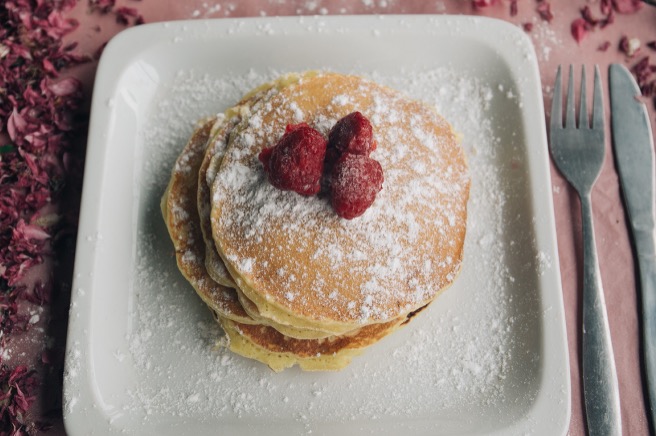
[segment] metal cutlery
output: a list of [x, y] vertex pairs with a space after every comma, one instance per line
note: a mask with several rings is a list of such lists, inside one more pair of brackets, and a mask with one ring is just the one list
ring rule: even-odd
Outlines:
[[609, 69], [610, 98], [612, 111], [611, 121], [614, 153], [625, 205], [628, 214], [636, 255], [636, 263], [639, 271], [638, 296], [641, 300], [642, 320], [642, 348], [647, 390], [650, 404], [650, 418], [654, 427], [656, 423], [656, 274], [655, 209], [654, 190], [655, 192], [654, 145], [650, 122], [645, 104], [638, 99], [641, 94], [639, 87], [628, 70], [620, 64], [612, 64]]
[[599, 69], [595, 68], [592, 120], [591, 126], [588, 117], [585, 83], [585, 69], [582, 70], [578, 127], [575, 118], [573, 69], [570, 65], [564, 128], [562, 121], [561, 68], [557, 72], [551, 113], [550, 132], [550, 147], [553, 160], [560, 171], [578, 193], [581, 205], [583, 248], [583, 306], [582, 365], [584, 398], [589, 435], [621, 435], [621, 422], [619, 392], [615, 365], [595, 242], [591, 202], [591, 190], [600, 173], [605, 152], [604, 113]]

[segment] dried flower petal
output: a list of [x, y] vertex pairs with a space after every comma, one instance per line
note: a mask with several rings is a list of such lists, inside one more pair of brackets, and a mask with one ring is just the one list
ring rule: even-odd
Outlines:
[[571, 33], [575, 40], [580, 43], [583, 38], [587, 35], [588, 31], [588, 25], [586, 21], [582, 18], [578, 18], [571, 23]]
[[[649, 92], [651, 92], [650, 89], [649, 81], [654, 70], [650, 64], [650, 60], [648, 56], [645, 56], [638, 61], [631, 69], [636, 79], [637, 84], [641, 89], [645, 89]], [[642, 95], [647, 95], [644, 91]]]
[[628, 37], [624, 35], [620, 38], [619, 45], [619, 50], [624, 53], [628, 52], [629, 48]]
[[652, 80], [652, 81], [641, 86], [640, 87], [642, 95], [646, 97], [651, 97], [655, 95], [656, 95], [656, 80]]
[[553, 21], [553, 14], [551, 11], [551, 7], [550, 3], [544, 0], [543, 0], [539, 2], [537, 7], [537, 11], [542, 20], [549, 22]]
[[629, 38], [626, 36], [622, 36], [620, 40], [619, 47], [620, 51], [629, 57], [633, 57], [639, 51], [641, 44], [639, 39], [635, 38]]
[[601, 0], [600, 5], [600, 9], [601, 13], [605, 16], [609, 15], [613, 9], [613, 7], [612, 0]]
[[641, 7], [641, 0], [612, 0], [613, 7], [618, 13], [627, 14], [631, 14], [637, 12]]
[[25, 435], [33, 430], [34, 425], [24, 422], [24, 417], [30, 406], [36, 398], [34, 393], [38, 384], [35, 371], [28, 369], [25, 365], [20, 365], [12, 369], [3, 363], [0, 367], [0, 402], [2, 406], [0, 409], [0, 430], [2, 434], [21, 435]]
[[[89, 56], [75, 53], [77, 42], [64, 42], [64, 37], [75, 30], [80, 23], [66, 16], [77, 4], [77, 0], [0, 0], [0, 264], [0, 434], [22, 435], [33, 434], [39, 429], [47, 429], [48, 425], [29, 421], [28, 409], [35, 399], [33, 393], [38, 383], [35, 371], [23, 366], [11, 368], [2, 360], [13, 333], [25, 331], [31, 325], [23, 307], [29, 307], [28, 303], [41, 305], [49, 302], [53, 284], [51, 280], [26, 286], [22, 282], [26, 272], [52, 254], [51, 241], [61, 234], [71, 234], [74, 230], [74, 219], [67, 222], [58, 219], [58, 203], [66, 178], [79, 182], [70, 171], [78, 171], [80, 156], [73, 152], [74, 130], [84, 131], [82, 83], [65, 75], [67, 69], [92, 60]], [[90, 11], [111, 12], [114, 7], [114, 0], [88, 0]], [[139, 15], [123, 10], [136, 21], [143, 20]]]
[[15, 107], [12, 112], [7, 121], [7, 132], [9, 136], [12, 141], [17, 141], [19, 134], [24, 133], [27, 127], [27, 123], [24, 118], [20, 115]]
[[139, 17], [138, 11], [136, 9], [128, 7], [120, 7], [115, 10], [116, 18], [117, 23], [124, 25], [129, 25], [129, 19]]
[[602, 29], [615, 22], [615, 13], [613, 9], [610, 9], [609, 13], [607, 14], [605, 18], [599, 21], [599, 27]]
[[115, 0], [89, 0], [89, 6], [91, 12], [97, 11], [102, 14], [106, 14], [112, 11], [115, 5]]
[[610, 47], [611, 46], [611, 42], [609, 41], [605, 41], [605, 42], [599, 45], [598, 47], [598, 51], [606, 52]]
[[472, 0], [474, 7], [479, 8], [483, 8], [495, 5], [497, 2], [497, 0]]
[[80, 92], [81, 88], [81, 83], [77, 79], [69, 77], [58, 82], [57, 83], [49, 84], [48, 87], [53, 94], [58, 97], [66, 96], [72, 94]]
[[592, 26], [596, 26], [599, 22], [599, 20], [593, 17], [592, 12], [589, 6], [587, 5], [580, 10], [582, 18], [590, 25]]

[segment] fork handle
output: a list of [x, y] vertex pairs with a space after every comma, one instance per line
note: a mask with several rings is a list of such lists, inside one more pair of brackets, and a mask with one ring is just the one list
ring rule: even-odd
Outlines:
[[621, 421], [619, 391], [606, 308], [597, 255], [592, 216], [590, 193], [581, 196], [583, 249], [583, 315], [582, 360], [584, 397], [589, 436], [597, 436], [621, 435]]

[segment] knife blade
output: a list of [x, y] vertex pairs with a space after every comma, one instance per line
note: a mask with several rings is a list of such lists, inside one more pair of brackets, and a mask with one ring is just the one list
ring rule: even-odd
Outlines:
[[640, 89], [627, 68], [619, 64], [612, 64], [609, 68], [612, 134], [614, 154], [618, 170], [623, 197], [629, 219], [639, 277], [639, 297], [642, 303], [641, 321], [642, 325], [643, 361], [645, 370], [645, 383], [649, 401], [649, 414], [653, 429], [656, 425], [656, 270], [655, 205], [654, 196], [655, 188], [654, 145], [651, 127], [646, 106], [638, 99], [641, 95]]

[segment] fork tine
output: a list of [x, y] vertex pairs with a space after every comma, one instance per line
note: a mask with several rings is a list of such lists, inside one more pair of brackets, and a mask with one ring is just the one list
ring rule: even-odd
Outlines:
[[589, 128], [589, 121], [587, 107], [586, 82], [586, 77], [585, 66], [582, 66], [581, 77], [580, 101], [579, 122], [579, 128]]
[[566, 109], [566, 113], [565, 128], [576, 128], [574, 101], [573, 81], [573, 67], [571, 64], [569, 70], [569, 75], [568, 79], [569, 81], [567, 91]]
[[600, 74], [598, 66], [595, 66], [594, 88], [593, 101], [592, 129], [603, 129], [604, 123], [604, 113], [602, 92]]
[[561, 79], [561, 66], [558, 66], [553, 92], [552, 105], [550, 116], [550, 126], [551, 130], [562, 128], [562, 102]]

